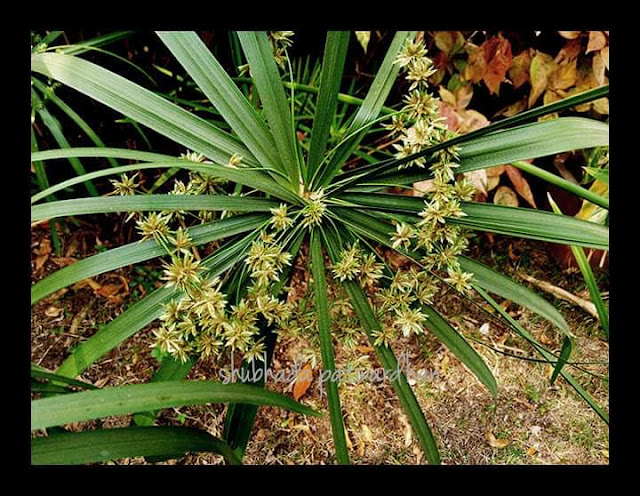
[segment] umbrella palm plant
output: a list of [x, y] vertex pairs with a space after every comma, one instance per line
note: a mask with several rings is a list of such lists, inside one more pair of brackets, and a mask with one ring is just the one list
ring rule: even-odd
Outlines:
[[[51, 378], [51, 387], [63, 387], [120, 343], [159, 318], [164, 324], [155, 332], [162, 362], [151, 383], [138, 386], [142, 400], [121, 403], [132, 395], [123, 388], [67, 394], [33, 401], [39, 428], [99, 416], [135, 412], [133, 435], [145, 437], [138, 454], [160, 455], [210, 448], [233, 462], [242, 461], [259, 404], [274, 404], [308, 414], [315, 412], [264, 389], [264, 377], [243, 376], [244, 384], [201, 384], [183, 380], [200, 356], [221, 356], [227, 349], [241, 353], [247, 370], [259, 355], [269, 364], [280, 327], [286, 326], [289, 309], [281, 296], [291, 277], [291, 260], [307, 242], [323, 371], [335, 371], [327, 286], [335, 281], [344, 291], [394, 388], [430, 463], [440, 462], [433, 434], [392, 349], [394, 336], [429, 331], [454, 353], [492, 394], [497, 395], [497, 382], [483, 360], [432, 306], [439, 283], [480, 295], [501, 312], [489, 293], [507, 298], [540, 314], [567, 335], [561, 354], [555, 354], [537, 341], [504, 312], [503, 317], [563, 376], [607, 423], [609, 418], [564, 368], [571, 348], [568, 327], [561, 314], [545, 300], [521, 285], [464, 255], [464, 230], [481, 230], [584, 247], [608, 249], [608, 227], [546, 212], [469, 202], [469, 186], [452, 180], [457, 173], [578, 149], [608, 145], [608, 125], [583, 118], [563, 118], [535, 123], [536, 117], [607, 95], [607, 88], [597, 89], [520, 114], [464, 136], [452, 136], [432, 119], [433, 102], [423, 88], [407, 105], [417, 118], [411, 132], [416, 135], [421, 125], [433, 124], [418, 147], [401, 150], [399, 157], [347, 170], [342, 167], [362, 143], [370, 127], [380, 122], [384, 102], [404, 65], [416, 72], [425, 56], [411, 32], [396, 32], [367, 94], [351, 117], [346, 137], [328, 150], [350, 37], [349, 32], [327, 32], [309, 147], [305, 154], [297, 138], [293, 107], [295, 84], [283, 84], [268, 35], [263, 32], [237, 32], [261, 105], [260, 110], [245, 96], [195, 32], [159, 32], [159, 37], [233, 131], [227, 132], [137, 84], [86, 60], [65, 54], [33, 53], [31, 70], [69, 86], [193, 151], [182, 157], [106, 147], [49, 150], [32, 153], [32, 161], [74, 157], [105, 157], [134, 160], [138, 163], [85, 174], [46, 189], [32, 197], [32, 221], [92, 213], [132, 212], [145, 239], [84, 259], [41, 280], [32, 287], [33, 303], [74, 282], [121, 267], [164, 255], [172, 257], [165, 271], [167, 284], [142, 299], [73, 350]], [[144, 169], [186, 169], [195, 177], [212, 177], [233, 184], [232, 188], [167, 195], [135, 194], [135, 180], [126, 177], [115, 183], [122, 196], [40, 202], [50, 194], [68, 186], [104, 176]], [[201, 439], [203, 433], [187, 432], [181, 438], [174, 428], [152, 427], [159, 408], [213, 401], [228, 402], [223, 440]], [[132, 455], [135, 449], [117, 451], [117, 430], [75, 434], [62, 433], [34, 442], [35, 460], [48, 460], [58, 452], [71, 453], [69, 463], [107, 459], [78, 449], [91, 441], [100, 453]], [[326, 388], [337, 462], [349, 463], [337, 379], [329, 373]], [[380, 192], [391, 185], [404, 185], [434, 177], [441, 180], [443, 194], [432, 200]], [[169, 219], [191, 211], [227, 212], [220, 219], [173, 232]], [[411, 264], [411, 269], [394, 273], [371, 244], [401, 253]], [[205, 259], [195, 260], [189, 247], [224, 239], [222, 246]], [[90, 396], [102, 394], [98, 408]], [[589, 191], [566, 185], [582, 196]]]

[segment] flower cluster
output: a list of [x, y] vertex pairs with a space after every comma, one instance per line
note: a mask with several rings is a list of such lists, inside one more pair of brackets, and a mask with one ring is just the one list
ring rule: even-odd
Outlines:
[[[459, 147], [451, 146], [437, 151], [431, 157], [422, 156], [404, 165], [426, 167], [428, 163], [433, 176], [430, 187], [429, 197], [419, 215], [421, 219], [413, 226], [402, 223], [396, 224], [396, 232], [392, 237], [392, 247], [409, 249], [413, 243], [426, 252], [421, 262], [426, 269], [445, 270], [449, 278], [444, 280], [462, 292], [469, 288], [472, 275], [462, 272], [456, 257], [467, 248], [468, 242], [462, 229], [446, 220], [464, 217], [460, 202], [470, 200], [474, 191], [473, 184], [464, 178], [456, 180], [455, 170], [458, 166]], [[427, 56], [427, 49], [422, 41], [408, 40], [395, 61], [406, 72], [406, 79], [410, 82], [409, 93], [405, 98], [404, 112], [387, 127], [394, 134], [400, 134], [401, 144], [394, 145], [397, 151], [396, 158], [404, 158], [451, 139], [456, 135], [446, 127], [446, 120], [439, 115], [440, 106], [439, 99], [429, 93], [429, 77], [435, 73], [432, 61]]]
[[359, 247], [356, 241], [351, 246], [341, 251], [339, 261], [331, 266], [334, 278], [340, 281], [349, 280], [358, 280], [361, 286], [374, 288], [383, 274], [383, 264], [376, 261], [376, 256], [373, 252], [365, 255]]

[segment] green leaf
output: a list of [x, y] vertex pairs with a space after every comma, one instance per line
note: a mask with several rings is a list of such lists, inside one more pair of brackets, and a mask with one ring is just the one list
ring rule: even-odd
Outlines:
[[[33, 85], [44, 94], [45, 94], [47, 99], [52, 102], [57, 106], [78, 125], [78, 126], [91, 140], [97, 147], [104, 147], [104, 143], [95, 132], [80, 115], [65, 102], [56, 95], [53, 90], [49, 90], [45, 85], [36, 78], [32, 78]], [[108, 159], [112, 167], [117, 167], [118, 163], [113, 159]]]
[[132, 211], [191, 210], [222, 211], [226, 210], [237, 211], [258, 211], [267, 212], [272, 208], [279, 207], [279, 202], [263, 198], [222, 195], [168, 195], [143, 195], [72, 199], [45, 203], [32, 206], [31, 213], [31, 221], [68, 216], [102, 213], [108, 213]]
[[327, 33], [323, 58], [319, 93], [314, 116], [310, 147], [308, 158], [308, 179], [313, 178], [325, 153], [337, 105], [339, 92], [350, 36], [350, 31], [331, 31]]
[[[595, 306], [599, 317], [600, 323], [607, 339], [609, 339], [609, 317], [608, 312], [601, 295], [595, 278], [589, 262], [582, 248], [574, 245], [570, 247], [583, 276], [585, 282], [589, 290], [591, 300]], [[560, 210], [550, 194], [548, 194], [549, 201], [556, 215], [562, 215]]]
[[[400, 368], [393, 352], [390, 348], [373, 345], [375, 340], [371, 333], [376, 330], [381, 330], [381, 326], [375, 316], [361, 287], [356, 282], [347, 280], [341, 283], [347, 292], [361, 324], [366, 331], [379, 359], [383, 366], [386, 376], [391, 382], [394, 389], [418, 439], [422, 446], [428, 461], [432, 464], [440, 464], [440, 458], [435, 440], [418, 402], [412, 390]], [[323, 235], [328, 254], [333, 263], [337, 263], [339, 259], [340, 246], [332, 233], [322, 230]]]
[[51, 397], [31, 401], [31, 429], [33, 430], [99, 418], [122, 415], [140, 411], [215, 403], [223, 403], [236, 402], [281, 407], [297, 413], [316, 416], [321, 414], [284, 396], [258, 387], [242, 384], [225, 384], [213, 381], [172, 381], [129, 385], [68, 394], [63, 396]]
[[498, 393], [497, 384], [495, 378], [483, 359], [459, 333], [434, 309], [426, 305], [421, 307], [422, 311], [427, 315], [426, 326], [455, 356], [475, 374], [482, 384], [484, 384], [495, 398]]
[[92, 431], [51, 434], [45, 437], [34, 438], [31, 442], [31, 464], [36, 465], [74, 465], [100, 462], [122, 458], [128, 458], [140, 456], [159, 456], [167, 458], [179, 458], [188, 452], [213, 452], [221, 455], [231, 464], [237, 465], [241, 463], [233, 453], [226, 443], [199, 429], [184, 427], [164, 426], [166, 427], [134, 427], [107, 429]]
[[[123, 267], [161, 256], [166, 255], [165, 249], [154, 240], [147, 240], [135, 242], [101, 253], [86, 258], [61, 269], [34, 284], [31, 290], [31, 297], [32, 305], [49, 295], [76, 282]], [[200, 245], [256, 229], [265, 224], [270, 217], [264, 214], [244, 214], [192, 227], [187, 230], [194, 246]]]
[[[343, 417], [338, 390], [338, 382], [334, 380], [335, 368], [333, 346], [330, 329], [331, 323], [327, 299], [328, 291], [325, 276], [325, 265], [319, 231], [312, 230], [309, 251], [310, 257], [316, 317], [323, 365], [322, 383], [326, 388], [333, 436], [337, 459], [340, 464], [350, 464], [344, 429]], [[324, 380], [325, 374], [328, 374], [328, 380]]]
[[242, 155], [246, 163], [252, 166], [258, 166], [256, 159], [237, 139], [217, 128], [208, 122], [173, 104], [150, 91], [118, 75], [86, 60], [71, 56], [54, 53], [40, 53], [31, 56], [31, 70], [61, 82], [173, 140], [189, 149], [202, 154], [217, 163], [226, 164], [231, 156], [236, 153]]
[[[414, 34], [413, 32], [400, 31], [395, 34], [380, 68], [363, 102], [351, 123], [347, 135], [367, 125], [371, 121], [377, 118], [386, 99], [399, 73], [400, 69], [395, 60], [406, 40]], [[328, 165], [322, 171], [322, 175], [313, 184], [314, 188], [327, 186], [339, 171], [344, 163], [366, 134], [364, 131], [355, 135], [340, 146], [335, 152]]]
[[31, 377], [38, 378], [48, 379], [48, 380], [62, 383], [67, 384], [85, 389], [99, 389], [91, 383], [86, 382], [77, 380], [54, 373], [46, 371], [38, 367], [31, 363]]
[[[196, 364], [197, 360], [191, 357], [185, 362], [168, 355], [162, 361], [159, 368], [152, 377], [150, 382], [180, 381], [185, 379], [189, 373]], [[159, 411], [158, 409], [153, 411], [139, 412], [133, 415], [133, 422], [138, 426], [152, 426]]]
[[[165, 286], [156, 290], [130, 307], [124, 312], [85, 341], [72, 350], [71, 354], [61, 365], [57, 370], [58, 374], [70, 377], [76, 377], [97, 360], [144, 327], [160, 317], [164, 311], [162, 305], [166, 304], [172, 299], [182, 297], [182, 293], [174, 288]], [[229, 242], [207, 258], [203, 260], [203, 264], [209, 271], [207, 278], [212, 279], [231, 267], [244, 255], [244, 251], [255, 237], [255, 233], [235, 241]]]
[[[461, 207], [466, 216], [458, 218], [447, 218], [448, 222], [470, 229], [494, 232], [496, 233], [569, 245], [577, 245], [600, 249], [609, 249], [609, 230], [606, 226], [568, 216], [559, 216], [552, 213], [538, 210], [475, 202], [462, 202]], [[425, 208], [425, 201], [421, 198], [402, 195], [395, 195], [376, 193], [344, 193], [336, 196], [337, 199], [349, 202], [360, 207], [378, 210], [387, 210], [400, 213], [404, 212], [416, 214]]]
[[572, 344], [570, 336], [565, 336], [563, 343], [557, 362], [550, 379], [550, 384], [553, 385], [557, 377], [568, 360], [572, 351]]
[[464, 256], [459, 256], [458, 260], [463, 271], [473, 273], [475, 284], [490, 292], [510, 300], [515, 303], [523, 306], [543, 317], [560, 329], [567, 335], [569, 335], [569, 327], [565, 320], [558, 310], [543, 298], [505, 275], [499, 273], [479, 262]]
[[238, 37], [248, 62], [272, 134], [284, 167], [292, 184], [297, 188], [301, 180], [297, 157], [296, 146], [292, 124], [292, 115], [273, 54], [273, 49], [268, 39], [266, 32], [256, 31], [237, 31]]
[[[64, 134], [59, 120], [50, 113], [44, 104], [40, 103], [37, 109], [37, 113], [41, 118], [44, 124], [51, 133], [58, 145], [62, 148], [69, 148], [70, 145]], [[68, 160], [77, 175], [82, 175], [87, 173], [82, 163], [76, 158], [70, 158]], [[84, 184], [88, 192], [93, 196], [99, 196], [98, 192], [94, 184], [90, 181], [86, 181]], [[35, 95], [35, 92], [32, 88], [32, 98], [38, 100], [40, 99]]]
[[[156, 32], [159, 37], [185, 69], [205, 95], [253, 154], [261, 164], [286, 172], [276, 151], [274, 141], [266, 125], [220, 64], [195, 32]], [[281, 178], [277, 175], [276, 180]]]
[[[260, 168], [231, 167], [212, 163], [199, 163], [184, 159], [154, 153], [112, 148], [73, 148], [66, 150], [50, 150], [32, 153], [32, 160], [49, 160], [68, 157], [116, 157], [131, 160], [151, 161], [147, 163], [141, 163], [93, 172], [82, 176], [82, 180], [123, 173], [137, 170], [159, 168], [171, 168], [176, 167], [206, 173], [253, 188], [272, 195], [294, 204], [300, 201], [297, 195], [279, 185]], [[40, 199], [45, 195], [77, 183], [77, 179], [71, 179], [50, 188], [32, 197], [32, 203]]]

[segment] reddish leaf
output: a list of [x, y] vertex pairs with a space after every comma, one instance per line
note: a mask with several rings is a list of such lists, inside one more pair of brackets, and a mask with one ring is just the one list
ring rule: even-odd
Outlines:
[[555, 58], [554, 62], [561, 64], [567, 62], [577, 59], [581, 52], [581, 45], [580, 40], [575, 39], [571, 40], [568, 40]]
[[524, 177], [521, 171], [515, 167], [510, 165], [506, 165], [505, 170], [509, 178], [515, 189], [532, 207], [537, 208], [532, 192], [528, 183]]
[[487, 69], [483, 77], [484, 82], [491, 93], [498, 94], [500, 84], [505, 78], [507, 71], [511, 66], [512, 62], [512, 54], [511, 45], [509, 41], [500, 35], [491, 38], [484, 42], [482, 46], [487, 64]]
[[310, 365], [307, 362], [299, 372], [296, 379], [293, 390], [293, 398], [297, 401], [304, 395], [309, 388], [312, 382], [313, 378], [313, 373]]

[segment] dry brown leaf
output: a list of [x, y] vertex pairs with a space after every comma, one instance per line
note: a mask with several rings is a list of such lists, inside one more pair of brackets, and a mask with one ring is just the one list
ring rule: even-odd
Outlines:
[[486, 173], [487, 177], [495, 177], [499, 176], [505, 172], [505, 167], [504, 165], [500, 165], [484, 169]]
[[434, 180], [426, 180], [424, 181], [420, 181], [413, 184], [414, 191], [413, 192], [413, 196], [422, 197], [428, 193], [434, 190]]
[[599, 52], [603, 60], [603, 62], [607, 70], [609, 70], [609, 46], [607, 45]]
[[51, 241], [45, 237], [41, 242], [37, 250], [34, 250], [34, 254], [36, 255], [35, 262], [35, 267], [36, 271], [39, 271], [47, 261], [51, 252]]
[[532, 57], [531, 56], [531, 51], [528, 49], [520, 53], [520, 54], [513, 58], [511, 66], [508, 73], [511, 80], [515, 88], [518, 88], [529, 81], [529, 68], [531, 64]]
[[562, 37], [566, 39], [571, 40], [575, 39], [579, 37], [581, 33], [581, 31], [558, 31], [558, 32]]
[[44, 312], [46, 316], [51, 317], [58, 317], [61, 313], [63, 310], [63, 308], [59, 308], [54, 306], [49, 306]]
[[531, 62], [530, 70], [531, 90], [529, 96], [528, 105], [530, 109], [546, 89], [547, 87], [549, 78], [555, 69], [555, 65], [551, 56], [542, 52], [537, 51]]
[[513, 248], [512, 244], [509, 244], [508, 247], [508, 256], [510, 260], [515, 261], [519, 260], [522, 257], [517, 255], [513, 252]]
[[297, 401], [304, 395], [309, 388], [312, 382], [313, 378], [313, 372], [311, 367], [309, 363], [306, 363], [303, 367], [298, 373], [293, 389], [293, 398]]
[[512, 51], [510, 41], [499, 35], [491, 38], [484, 42], [481, 47], [483, 48], [486, 62], [486, 70], [483, 76], [483, 80], [492, 94], [497, 94], [501, 83], [505, 78], [506, 74], [512, 63]]
[[593, 107], [595, 111], [601, 114], [608, 115], [609, 113], [609, 99], [605, 97], [597, 100], [593, 102]]
[[486, 431], [486, 437], [488, 441], [490, 446], [497, 449], [502, 449], [509, 445], [510, 441], [509, 439], [497, 439], [494, 434], [490, 431]]
[[362, 433], [362, 437], [366, 442], [371, 443], [373, 442], [373, 436], [370, 429], [367, 425], [363, 424], [361, 425]]
[[53, 262], [60, 267], [62, 267], [70, 265], [78, 261], [77, 260], [77, 259], [73, 257], [69, 256], [64, 256], [66, 257], [51, 257], [51, 261]]
[[362, 353], [369, 353], [375, 351], [375, 350], [373, 347], [369, 346], [356, 346], [356, 350], [357, 350]]
[[440, 86], [439, 89], [439, 94], [442, 101], [450, 105], [455, 108], [457, 105], [456, 98], [454, 94], [446, 88], [444, 86]]
[[109, 381], [109, 377], [108, 376], [97, 380], [94, 384], [97, 388], [101, 388], [105, 386], [108, 382]]
[[499, 116], [501, 115], [507, 117], [511, 117], [527, 109], [527, 97], [525, 96], [524, 98], [513, 103], [505, 107], [497, 112], [494, 116]]
[[556, 69], [551, 76], [549, 80], [549, 88], [556, 90], [565, 90], [575, 85], [577, 78], [577, 59], [563, 64], [556, 65]]
[[483, 168], [478, 170], [472, 171], [464, 173], [464, 177], [474, 185], [476, 191], [486, 194], [487, 192], [487, 173]]
[[123, 288], [124, 290], [124, 285], [120, 284], [105, 284], [99, 288], [94, 291], [95, 294], [108, 298], [113, 298], [118, 292], [119, 294]]
[[517, 168], [510, 165], [505, 166], [505, 170], [517, 193], [521, 195], [532, 207], [537, 208], [531, 189], [527, 181], [524, 177], [521, 171]]
[[440, 367], [442, 374], [446, 374], [448, 370], [450, 361], [449, 356], [447, 353], [443, 358], [440, 363]]
[[487, 192], [489, 192], [496, 188], [499, 185], [500, 181], [500, 176], [488, 176], [487, 180], [487, 184], [486, 186]]
[[568, 40], [558, 54], [554, 60], [555, 63], [561, 64], [570, 62], [575, 59], [579, 56], [582, 50], [580, 40], [575, 39], [573, 40]]
[[482, 80], [487, 69], [486, 59], [485, 58], [484, 49], [471, 43], [467, 43], [466, 50], [469, 55], [467, 65], [465, 68], [464, 77], [475, 84]]
[[454, 93], [455, 97], [456, 107], [459, 109], [466, 109], [470, 102], [472, 98], [473, 94], [473, 86], [470, 84], [465, 84], [458, 87]]
[[605, 47], [607, 41], [605, 36], [602, 31], [589, 31], [589, 40], [586, 51], [587, 54], [593, 51], [598, 51]]
[[473, 110], [460, 110], [458, 114], [460, 118], [458, 127], [457, 131], [462, 134], [464, 134], [487, 126], [491, 123], [484, 115], [477, 111]]
[[592, 60], [592, 68], [594, 77], [598, 85], [600, 86], [604, 85], [605, 77], [605, 65], [604, 60], [599, 51], [594, 56]]
[[532, 456], [536, 454], [537, 450], [535, 446], [532, 446], [527, 450], [526, 455], [528, 456]]
[[493, 203], [495, 204], [516, 207], [518, 206], [518, 199], [516, 193], [512, 189], [507, 186], [499, 186], [494, 194]]

